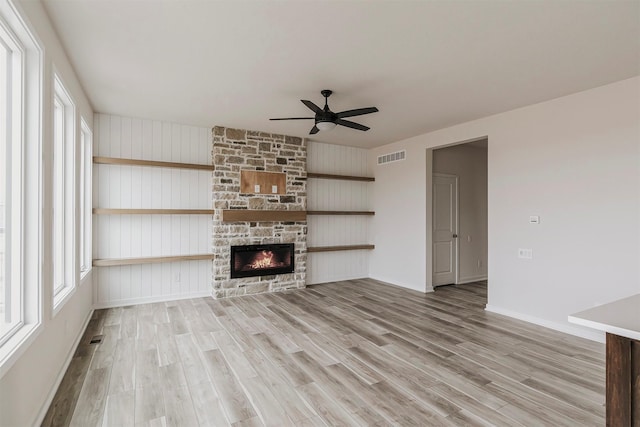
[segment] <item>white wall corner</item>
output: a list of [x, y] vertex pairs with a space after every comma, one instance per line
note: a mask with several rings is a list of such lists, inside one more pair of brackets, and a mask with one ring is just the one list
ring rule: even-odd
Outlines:
[[425, 151], [425, 160], [426, 182], [425, 181], [426, 197], [425, 224], [425, 249], [427, 255], [425, 261], [425, 273], [426, 277], [425, 288], [425, 292], [434, 292], [433, 281], [433, 149], [427, 148]]

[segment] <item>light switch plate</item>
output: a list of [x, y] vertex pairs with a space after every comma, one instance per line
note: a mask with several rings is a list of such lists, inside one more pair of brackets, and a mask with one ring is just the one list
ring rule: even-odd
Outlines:
[[536, 215], [534, 216], [530, 216], [529, 219], [529, 223], [532, 224], [539, 224], [540, 222], [540, 217]]
[[276, 185], [272, 185], [272, 193], [274, 194], [278, 193], [278, 186]]
[[256, 184], [255, 186], [254, 184], [254, 192], [256, 193], [260, 193], [261, 188], [260, 185]]

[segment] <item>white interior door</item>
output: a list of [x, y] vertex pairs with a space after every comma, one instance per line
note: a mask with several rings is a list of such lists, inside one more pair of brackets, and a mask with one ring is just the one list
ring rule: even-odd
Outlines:
[[458, 177], [454, 175], [434, 174], [433, 181], [433, 286], [457, 283], [458, 247], [457, 243], [458, 225]]

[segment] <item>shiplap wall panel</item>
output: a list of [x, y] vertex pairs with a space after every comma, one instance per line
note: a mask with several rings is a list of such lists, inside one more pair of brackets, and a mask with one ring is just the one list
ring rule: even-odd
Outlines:
[[[210, 209], [212, 205], [211, 194], [211, 172], [138, 166], [94, 164], [94, 207], [109, 208], [125, 208]], [[207, 215], [94, 215], [94, 258], [143, 257], [203, 253], [211, 252], [211, 217]], [[100, 114], [94, 116], [94, 151], [97, 156], [203, 164], [211, 164], [211, 144], [210, 129], [163, 122]], [[104, 267], [97, 267], [95, 301], [97, 307], [114, 306], [208, 294], [211, 289], [211, 261], [185, 261], [162, 264]]]
[[339, 210], [362, 211], [369, 210], [370, 205], [371, 183], [359, 181], [350, 181], [319, 179], [308, 179], [307, 192], [314, 195], [308, 201], [308, 210]]
[[367, 150], [351, 147], [320, 143], [313, 142], [309, 142], [307, 150], [307, 168], [309, 172], [343, 175], [370, 176], [367, 158]]
[[[342, 210], [365, 211], [371, 210], [372, 184], [367, 182], [323, 179], [308, 179], [307, 188], [307, 210]], [[371, 243], [370, 230], [371, 216], [307, 216], [308, 231], [307, 238], [307, 246], [327, 246]], [[321, 252], [308, 254], [307, 263], [307, 283], [312, 284], [366, 277], [369, 276], [369, 251], [359, 250], [357, 251]], [[309, 172], [323, 173], [339, 175], [372, 176], [368, 166], [367, 150], [351, 147], [309, 142], [307, 149], [307, 166]]]

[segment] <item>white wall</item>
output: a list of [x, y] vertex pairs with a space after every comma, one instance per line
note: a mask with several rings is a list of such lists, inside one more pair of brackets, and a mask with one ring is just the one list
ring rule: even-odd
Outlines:
[[458, 264], [458, 284], [487, 279], [487, 253], [488, 249], [487, 234], [487, 147], [473, 143], [452, 146], [433, 151], [433, 172], [455, 175], [459, 177], [458, 202], [459, 219], [458, 240], [459, 249]]
[[[212, 222], [211, 215], [94, 215], [94, 259], [161, 256], [211, 253]], [[176, 209], [212, 209], [212, 172], [206, 171], [149, 167], [96, 164], [94, 168], [94, 208], [153, 208]], [[95, 114], [94, 156], [205, 164], [211, 164], [211, 129], [103, 114]], [[97, 307], [115, 306], [154, 301], [210, 295], [212, 287], [211, 260], [105, 267], [98, 267], [95, 280], [95, 303]]]
[[[371, 211], [371, 195], [373, 182], [317, 179], [310, 178], [307, 183], [307, 210], [315, 210]], [[370, 243], [370, 232], [371, 216], [322, 216], [308, 215], [307, 220], [308, 229], [307, 240], [307, 247], [361, 244]], [[307, 253], [307, 284], [313, 284], [358, 278], [368, 277], [369, 257], [371, 251], [365, 250], [350, 251]], [[313, 142], [309, 142], [307, 149], [307, 168], [309, 172], [343, 175], [371, 176], [368, 164], [368, 150], [350, 147]]]
[[[431, 251], [426, 251], [426, 235], [431, 232], [431, 208], [427, 209], [427, 199], [431, 200], [431, 185], [427, 186], [427, 175], [432, 175], [432, 163], [431, 150], [425, 153], [425, 149], [409, 143], [398, 143], [370, 150], [370, 166], [376, 178], [373, 191], [372, 206], [376, 213], [372, 221], [372, 242], [376, 247], [370, 257], [370, 277], [388, 283], [424, 292], [432, 290], [431, 278], [427, 279], [427, 270], [431, 265]], [[377, 156], [392, 153], [402, 149], [406, 150], [406, 160], [379, 165], [375, 164]]]
[[[371, 277], [415, 289], [426, 290], [428, 286], [426, 220], [430, 206], [426, 198], [429, 182], [425, 162], [427, 148], [488, 136], [489, 248], [489, 309], [577, 334], [601, 338], [601, 334], [569, 324], [566, 319], [570, 313], [640, 292], [640, 142], [640, 76], [605, 86], [422, 135], [371, 151], [371, 162], [378, 155], [398, 149], [407, 149], [407, 161], [376, 168], [374, 194], [376, 250], [372, 254]], [[533, 249], [533, 260], [517, 259], [517, 248]], [[528, 223], [529, 215], [540, 215], [541, 223], [533, 226]], [[412, 259], [407, 263], [407, 251]]]
[[76, 105], [77, 135], [79, 131], [79, 117], [84, 117], [90, 127], [92, 122], [93, 111], [39, 1], [25, 1], [16, 4], [44, 49], [43, 66], [43, 104], [41, 112], [43, 121], [42, 135], [43, 147], [43, 173], [41, 177], [43, 213], [41, 252], [42, 256], [41, 275], [41, 323], [35, 336], [28, 340], [18, 353], [19, 357], [6, 371], [3, 367], [0, 379], [0, 426], [25, 426], [37, 424], [44, 416], [80, 337], [92, 312], [92, 273], [88, 274], [58, 312], [54, 314], [52, 308], [51, 226], [51, 211], [52, 133], [53, 65]]

